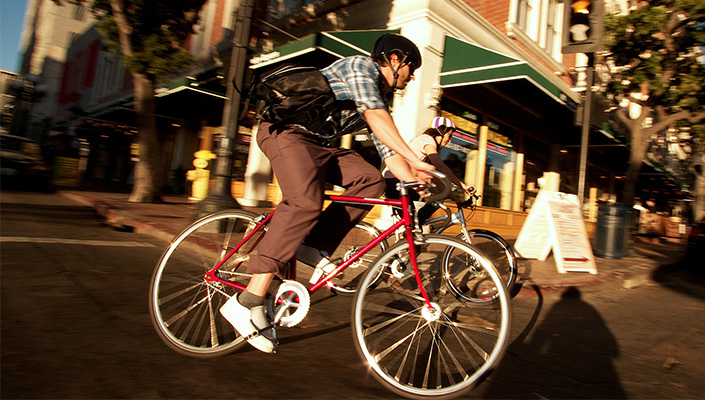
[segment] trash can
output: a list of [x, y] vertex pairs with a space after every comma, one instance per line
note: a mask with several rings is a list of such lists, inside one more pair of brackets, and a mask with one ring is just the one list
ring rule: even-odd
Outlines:
[[596, 243], [594, 250], [595, 255], [602, 258], [618, 259], [626, 255], [627, 249], [628, 229], [632, 207], [628, 204], [620, 203], [616, 203], [598, 202], [598, 214], [595, 241]]

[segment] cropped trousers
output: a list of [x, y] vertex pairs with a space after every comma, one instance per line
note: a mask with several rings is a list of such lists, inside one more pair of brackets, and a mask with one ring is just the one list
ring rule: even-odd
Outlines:
[[379, 198], [384, 191], [385, 184], [378, 169], [369, 164], [355, 150], [326, 147], [320, 139], [295, 126], [290, 126], [271, 132], [269, 123], [262, 122], [257, 133], [257, 143], [268, 159], [282, 192], [283, 198], [270, 222], [267, 233], [259, 244], [258, 253], [251, 256], [248, 268], [248, 273], [274, 273], [281, 278], [286, 278], [289, 263], [302, 243], [331, 254], [350, 230], [368, 213], [372, 206], [332, 203], [322, 212], [325, 184], [329, 183], [345, 188], [344, 195]]

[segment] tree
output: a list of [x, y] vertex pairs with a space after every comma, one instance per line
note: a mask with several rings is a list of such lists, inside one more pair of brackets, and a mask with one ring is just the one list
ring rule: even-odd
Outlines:
[[76, 4], [89, 3], [92, 11], [99, 19], [98, 30], [107, 40], [107, 49], [121, 55], [123, 64], [133, 77], [134, 85], [134, 109], [138, 128], [137, 141], [139, 152], [139, 160], [135, 168], [135, 181], [129, 202], [159, 202], [162, 183], [159, 178], [158, 163], [159, 148], [158, 131], [155, 116], [155, 103], [154, 92], [156, 84], [161, 80], [175, 73], [193, 61], [191, 54], [182, 45], [198, 21], [198, 14], [206, 0], [52, 0], [58, 4], [65, 2]]
[[612, 74], [607, 84], [607, 94], [625, 107], [616, 114], [629, 129], [630, 155], [622, 201], [630, 205], [634, 201], [637, 179], [652, 138], [659, 132], [669, 128], [687, 128], [701, 137], [705, 137], [702, 123], [705, 118], [705, 66], [703, 62], [705, 39], [705, 3], [701, 0], [654, 0], [638, 2], [639, 6], [626, 15], [607, 15], [605, 33], [606, 62]]

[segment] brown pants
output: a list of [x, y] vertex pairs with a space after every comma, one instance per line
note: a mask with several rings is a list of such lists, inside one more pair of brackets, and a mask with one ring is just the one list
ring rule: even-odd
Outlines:
[[273, 273], [285, 278], [289, 262], [302, 242], [309, 246], [332, 253], [350, 229], [366, 215], [372, 206], [352, 205], [333, 203], [322, 213], [324, 191], [326, 182], [345, 188], [344, 195], [377, 198], [384, 192], [385, 185], [378, 169], [369, 164], [354, 150], [324, 147], [320, 141], [299, 128], [289, 128], [275, 132], [269, 132], [270, 123], [261, 123], [257, 135], [258, 145], [268, 158], [281, 189], [284, 199], [278, 206], [270, 222], [268, 231], [259, 246], [258, 254], [251, 255], [248, 273]]

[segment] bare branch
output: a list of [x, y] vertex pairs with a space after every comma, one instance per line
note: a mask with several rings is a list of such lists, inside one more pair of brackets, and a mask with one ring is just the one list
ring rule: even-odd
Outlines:
[[630, 119], [628, 115], [628, 111], [620, 109], [616, 110], [616, 114], [620, 121], [624, 123], [625, 125], [630, 126], [633, 122], [634, 121]]
[[678, 18], [679, 13], [672, 13], [664, 29], [664, 42], [665, 46], [669, 53], [673, 54], [676, 52], [675, 43], [673, 36], [674, 31], [679, 23], [679, 16]]
[[687, 119], [691, 113], [687, 110], [683, 110], [673, 114], [668, 114], [662, 113], [662, 119], [661, 119], [646, 130], [646, 131], [651, 132], [658, 132], [667, 128], [672, 124], [678, 120]]
[[695, 113], [691, 113], [691, 115], [686, 119], [690, 122], [695, 124], [705, 120], [705, 111], [700, 111], [702, 112]]
[[130, 37], [132, 30], [125, 13], [125, 4], [123, 0], [109, 0], [110, 4], [118, 29], [118, 35], [121, 48], [124, 55], [129, 57], [133, 55], [132, 42], [131, 44]]

